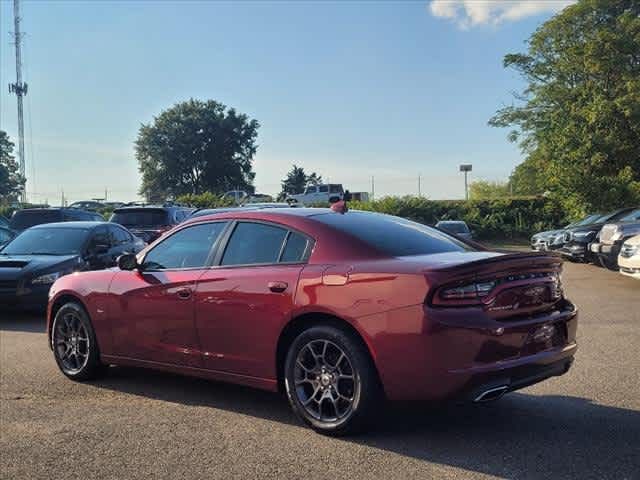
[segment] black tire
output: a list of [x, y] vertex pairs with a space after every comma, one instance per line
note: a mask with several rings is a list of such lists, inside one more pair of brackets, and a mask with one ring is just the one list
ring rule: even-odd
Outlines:
[[[328, 325], [321, 325], [309, 328], [298, 335], [289, 348], [285, 362], [285, 387], [287, 396], [294, 412], [302, 421], [319, 433], [334, 436], [353, 434], [369, 427], [382, 398], [382, 391], [374, 364], [368, 352], [359, 340], [347, 331]], [[326, 344], [325, 350], [327, 359], [333, 354], [333, 361], [342, 352], [346, 360], [337, 360], [337, 364], [326, 374], [334, 378], [349, 376], [349, 369], [353, 378], [351, 387], [347, 378], [342, 384], [340, 379], [329, 385], [324, 385], [317, 379], [322, 376], [319, 365], [325, 363], [330, 366], [331, 362], [318, 361], [316, 357], [308, 348], [317, 349]], [[297, 361], [306, 356], [318, 367], [318, 371], [311, 372]], [[317, 393], [321, 395], [318, 404], [319, 412], [312, 413], [312, 407], [307, 408], [302, 402], [306, 394], [314, 406], [318, 397]], [[313, 384], [305, 378], [314, 376], [317, 381]], [[300, 380], [299, 376], [302, 371], [305, 379]], [[341, 408], [346, 412], [340, 417]], [[296, 379], [302, 384], [296, 385]], [[325, 358], [324, 351], [321, 357]], [[348, 402], [350, 407], [345, 408]]]
[[62, 306], [58, 311], [55, 316], [51, 334], [54, 357], [59, 368], [65, 376], [76, 381], [86, 381], [94, 379], [102, 375], [105, 369], [101, 361], [96, 336], [88, 314], [82, 306], [73, 301]]

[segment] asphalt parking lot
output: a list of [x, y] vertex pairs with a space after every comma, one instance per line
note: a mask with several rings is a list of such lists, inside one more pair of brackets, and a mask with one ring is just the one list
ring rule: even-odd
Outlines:
[[511, 394], [492, 404], [430, 409], [426, 407], [392, 408], [381, 417], [378, 431], [357, 437], [340, 439], [325, 438], [299, 425], [282, 396], [239, 387], [130, 368], [111, 368], [106, 378], [86, 385], [69, 381], [58, 371], [46, 343], [43, 317], [0, 312], [0, 477], [4, 479], [175, 478], [583, 478], [640, 479], [640, 282], [594, 266], [565, 264], [564, 282], [567, 295], [580, 307], [579, 350], [573, 369], [566, 375]]

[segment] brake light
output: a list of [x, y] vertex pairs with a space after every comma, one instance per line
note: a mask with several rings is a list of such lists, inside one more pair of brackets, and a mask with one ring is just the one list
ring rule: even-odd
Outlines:
[[495, 280], [490, 282], [482, 282], [447, 288], [441, 289], [438, 295], [442, 300], [479, 299], [488, 295], [495, 286], [496, 284]]

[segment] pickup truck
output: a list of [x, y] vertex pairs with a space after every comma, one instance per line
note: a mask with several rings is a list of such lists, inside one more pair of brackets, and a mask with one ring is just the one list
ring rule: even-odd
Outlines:
[[310, 185], [306, 187], [304, 192], [300, 194], [290, 195], [286, 197], [286, 202], [290, 204], [307, 205], [312, 205], [318, 203], [333, 203], [343, 199], [344, 195], [344, 190], [342, 184], [320, 184], [318, 185]]

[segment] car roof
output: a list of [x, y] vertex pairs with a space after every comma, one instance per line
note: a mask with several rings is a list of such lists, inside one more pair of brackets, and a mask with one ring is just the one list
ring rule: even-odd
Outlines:
[[324, 214], [335, 213], [330, 208], [292, 208], [288, 209], [284, 208], [239, 208], [232, 211], [228, 210], [223, 212], [204, 215], [190, 218], [186, 222], [190, 223], [193, 221], [205, 221], [210, 218], [212, 219], [227, 218], [248, 218], [258, 216], [265, 218], [292, 217], [311, 217]]
[[109, 222], [103, 221], [72, 221], [68, 222], [61, 222], [47, 223], [38, 225], [31, 227], [32, 229], [45, 228], [54, 228], [91, 229], [97, 227], [101, 225], [110, 224]]
[[436, 222], [439, 224], [466, 224], [466, 222], [465, 221], [457, 220], [444, 220]]
[[[35, 207], [37, 208], [28, 208], [17, 210], [15, 211], [14, 215], [19, 213], [22, 212], [28, 212], [49, 211], [65, 211], [70, 210], [75, 211], [82, 210], [77, 208], [63, 207], [49, 207], [41, 208]], [[89, 213], [95, 213], [93, 212], [86, 212]]]

